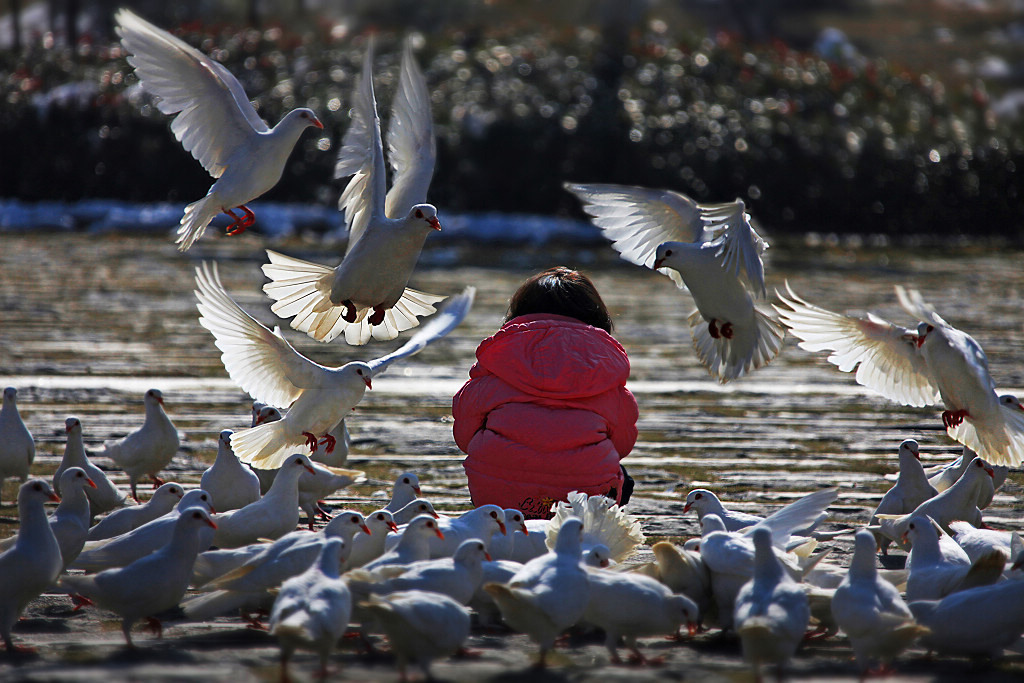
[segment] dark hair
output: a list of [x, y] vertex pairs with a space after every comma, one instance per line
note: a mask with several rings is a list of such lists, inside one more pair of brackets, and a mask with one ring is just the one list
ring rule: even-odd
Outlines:
[[505, 322], [523, 315], [542, 313], [556, 314], [574, 318], [610, 333], [613, 327], [611, 317], [602, 299], [590, 279], [578, 271], [562, 266], [558, 266], [533, 275], [522, 284], [511, 298]]

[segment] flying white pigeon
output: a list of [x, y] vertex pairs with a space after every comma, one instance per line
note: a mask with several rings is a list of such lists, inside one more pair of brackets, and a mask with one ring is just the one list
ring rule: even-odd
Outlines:
[[346, 582], [338, 578], [344, 544], [343, 540], [333, 537], [323, 544], [318, 559], [303, 573], [284, 582], [276, 598], [270, 617], [269, 632], [278, 638], [281, 649], [282, 677], [287, 680], [287, 664], [295, 650], [300, 646], [316, 651], [320, 659], [320, 678], [326, 681], [328, 657], [347, 629], [352, 609], [352, 598]]
[[[115, 13], [116, 29], [142, 87], [156, 98], [156, 106], [162, 113], [175, 116], [170, 128], [174, 135], [216, 181], [205, 197], [187, 206], [178, 231], [179, 251], [185, 251], [200, 238], [211, 220], [223, 211], [235, 221], [227, 228], [228, 234], [238, 234], [253, 224], [255, 217], [246, 204], [271, 189], [280, 179], [285, 164], [301, 134], [308, 127], [324, 128], [311, 110], [304, 108], [292, 110], [272, 130], [258, 115], [237, 79], [220, 63], [126, 9]], [[243, 212], [242, 217], [233, 212], [236, 208]]]
[[8, 653], [31, 650], [27, 648], [15, 646], [12, 640], [11, 633], [13, 627], [30, 601], [34, 599], [51, 586], [62, 570], [63, 564], [60, 547], [47, 519], [44, 504], [48, 501], [60, 501], [49, 485], [44, 480], [32, 479], [21, 485], [18, 497], [18, 511], [20, 524], [14, 546], [0, 554], [0, 576], [4, 577], [0, 584], [0, 633]]
[[831, 605], [832, 612], [838, 625], [848, 636], [859, 668], [864, 675], [875, 661], [885, 666], [928, 630], [918, 626], [896, 587], [879, 576], [875, 563], [876, 543], [870, 531], [862, 529], [856, 533], [854, 553], [847, 575], [835, 590]]
[[144, 394], [145, 419], [141, 427], [118, 440], [104, 442], [105, 450], [101, 455], [110, 458], [129, 475], [132, 498], [137, 498], [137, 484], [144, 476], [148, 476], [156, 488], [166, 482], [155, 476], [170, 463], [177, 451], [180, 443], [177, 431], [164, 409], [164, 400], [161, 392], [156, 389], [150, 389]]
[[973, 338], [948, 324], [922, 298], [919, 292], [896, 286], [896, 293], [903, 308], [920, 322], [915, 331], [891, 323], [870, 313], [865, 318], [839, 314], [807, 302], [788, 289], [789, 298], [778, 294], [785, 307], [775, 305], [784, 322], [801, 341], [798, 346], [809, 351], [830, 351], [829, 361], [845, 373], [857, 369], [856, 381], [890, 399], [906, 405], [921, 407], [941, 402], [945, 408], [942, 418], [948, 434], [993, 464], [1016, 466], [1024, 460], [1024, 410], [1019, 403], [1003, 403], [997, 394], [984, 352]]
[[6, 387], [3, 392], [3, 400], [0, 409], [0, 489], [1, 491], [4, 479], [10, 477], [17, 477], [23, 482], [27, 479], [30, 467], [34, 460], [35, 454], [34, 439], [24, 423], [19, 413], [16, 401], [17, 389], [13, 387]]
[[282, 318], [292, 318], [290, 326], [326, 343], [343, 333], [348, 344], [361, 345], [372, 339], [389, 340], [418, 324], [417, 318], [434, 312], [434, 305], [445, 298], [406, 288], [428, 233], [441, 229], [435, 206], [425, 203], [436, 155], [430, 112], [430, 95], [407, 42], [403, 56], [393, 118], [388, 137], [389, 157], [394, 175], [393, 187], [386, 193], [386, 174], [372, 79], [372, 41], [366, 51], [362, 75], [355, 92], [352, 123], [344, 137], [335, 172], [337, 178], [353, 176], [340, 197], [339, 207], [344, 210], [349, 230], [347, 250], [340, 265], [333, 268], [267, 251], [270, 262], [262, 267], [270, 281], [263, 289], [276, 302], [271, 309]]
[[584, 209], [624, 259], [632, 263], [658, 270], [672, 279], [678, 287], [689, 291], [697, 308], [688, 318], [694, 348], [701, 363], [722, 383], [752, 372], [770, 362], [782, 348], [785, 330], [768, 309], [755, 300], [765, 298], [764, 270], [761, 255], [768, 245], [756, 232], [743, 202], [738, 199], [730, 203], [702, 205], [677, 192], [618, 185], [583, 185], [566, 183], [564, 187], [584, 202]]
[[391, 363], [415, 354], [456, 327], [469, 312], [476, 289], [468, 287], [397, 351], [368, 362], [354, 361], [339, 367], [327, 367], [315, 363], [299, 353], [283, 338], [247, 314], [234, 302], [221, 285], [216, 267], [204, 263], [196, 274], [199, 320], [214, 336], [228, 375], [255, 399], [288, 409], [283, 419], [235, 432], [231, 438], [231, 446], [240, 460], [259, 468], [272, 469], [279, 467], [294, 450], [304, 444], [312, 450], [318, 438], [336, 426], [360, 400], [375, 376], [386, 370]]

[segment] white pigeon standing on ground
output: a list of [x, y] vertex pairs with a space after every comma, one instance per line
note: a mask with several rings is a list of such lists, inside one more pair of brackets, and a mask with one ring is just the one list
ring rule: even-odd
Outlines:
[[9, 477], [18, 477], [23, 483], [27, 478], [35, 456], [35, 445], [32, 435], [25, 425], [19, 413], [16, 401], [17, 391], [16, 387], [6, 387], [3, 392], [2, 408], [0, 406], [0, 498], [2, 498], [2, 488], [4, 480]]
[[[872, 514], [870, 524], [878, 524], [878, 514], [893, 515], [904, 515], [912, 512], [922, 503], [938, 494], [937, 490], [929, 483], [920, 460], [918, 441], [907, 439], [900, 444], [898, 451], [898, 459], [899, 469], [896, 484], [884, 494], [878, 505]], [[892, 540], [880, 533], [874, 533], [880, 551], [884, 555], [888, 555], [888, 547]]]
[[498, 605], [504, 620], [510, 627], [526, 634], [540, 646], [538, 666], [545, 666], [547, 653], [554, 645], [555, 639], [565, 630], [578, 622], [583, 615], [589, 601], [589, 584], [585, 570], [581, 563], [583, 524], [578, 518], [569, 518], [562, 522], [553, 550], [526, 563], [507, 584], [491, 583], [483, 587]]
[[366, 524], [370, 530], [370, 534], [357, 535], [352, 539], [351, 548], [343, 568], [347, 570], [353, 568], [360, 567], [384, 554], [386, 537], [390, 533], [398, 530], [391, 513], [386, 510], [378, 510], [366, 516]]
[[[207, 492], [200, 489], [192, 489], [183, 496], [174, 510], [162, 516], [121, 535], [96, 541], [87, 541], [84, 549], [72, 566], [89, 571], [97, 571], [112, 567], [124, 566], [166, 545], [172, 536], [175, 523], [180, 515], [193, 508], [197, 507], [211, 515], [214, 509], [211, 504], [212, 499]], [[205, 543], [204, 550], [211, 544], [214, 532], [212, 528], [208, 527], [203, 530], [200, 540]]]
[[754, 371], [770, 362], [781, 350], [786, 330], [774, 317], [769, 309], [755, 300], [765, 298], [764, 270], [761, 255], [768, 245], [755, 231], [743, 202], [738, 199], [729, 203], [702, 205], [678, 192], [617, 185], [587, 185], [566, 183], [564, 187], [584, 202], [584, 209], [624, 259], [635, 264], [658, 270], [672, 279], [678, 287], [689, 291], [697, 308], [687, 319], [698, 360], [722, 383]]
[[129, 647], [134, 647], [130, 632], [133, 622], [146, 617], [150, 626], [162, 635], [162, 627], [155, 615], [177, 605], [185, 594], [192, 575], [192, 569], [203, 542], [202, 526], [217, 527], [205, 510], [193, 507], [182, 513], [175, 522], [169, 543], [155, 551], [125, 566], [106, 570], [93, 575], [67, 575], [61, 581], [61, 587], [87, 597], [103, 608], [117, 613], [122, 619], [122, 630]]
[[712, 592], [710, 570], [704, 562], [699, 552], [687, 550], [667, 541], [660, 541], [650, 546], [654, 557], [654, 562], [636, 567], [637, 571], [658, 580], [674, 592], [684, 595], [694, 601], [699, 611], [700, 624], [704, 622], [715, 604]]
[[334, 268], [267, 251], [270, 262], [262, 267], [270, 281], [263, 289], [276, 302], [271, 309], [282, 318], [292, 318], [290, 326], [326, 343], [344, 333], [347, 344], [362, 345], [372, 339], [389, 340], [418, 324], [418, 317], [431, 314], [442, 297], [406, 288], [428, 233], [441, 229], [435, 206], [425, 203], [436, 155], [431, 118], [429, 92], [407, 41], [403, 56], [393, 118], [388, 137], [389, 157], [394, 176], [393, 188], [386, 192], [386, 175], [380, 129], [372, 81], [372, 40], [367, 47], [362, 73], [354, 95], [351, 124], [344, 137], [335, 172], [337, 178], [353, 176], [341, 196], [338, 207], [344, 211], [349, 231], [347, 248], [341, 264]]
[[311, 462], [313, 473], [303, 473], [300, 477], [298, 488], [299, 496], [298, 500], [299, 506], [306, 516], [310, 530], [313, 529], [314, 519], [318, 513], [326, 519], [331, 518], [320, 504], [325, 499], [345, 487], [365, 480], [365, 472], [358, 470], [351, 470], [325, 466], [313, 461], [311, 456]]
[[590, 596], [581, 621], [601, 628], [605, 634], [605, 645], [615, 663], [621, 663], [617, 650], [619, 636], [624, 637], [626, 646], [632, 651], [634, 659], [642, 664], [648, 662], [637, 646], [637, 636], [671, 635], [677, 632], [681, 625], [686, 624], [691, 635], [695, 634], [700, 617], [697, 606], [689, 597], [674, 594], [667, 586], [655, 579], [641, 574], [595, 569], [587, 570]]
[[733, 616], [734, 627], [741, 640], [744, 659], [754, 667], [755, 676], [759, 676], [760, 666], [765, 663], [777, 665], [782, 680], [781, 672], [802, 641], [810, 619], [810, 611], [807, 595], [799, 583], [791, 578], [775, 555], [771, 532], [764, 528], [756, 528], [753, 534], [754, 554], [753, 578], [742, 588], [737, 596]]
[[363, 569], [371, 571], [386, 565], [406, 565], [416, 561], [420, 561], [430, 559], [430, 539], [435, 536], [443, 539], [444, 535], [438, 527], [438, 520], [428, 515], [421, 515], [410, 522], [396, 545], [382, 554], [363, 565]]
[[848, 635], [861, 675], [866, 675], [872, 664], [877, 661], [886, 666], [927, 630], [917, 625], [912, 614], [895, 586], [879, 576], [875, 562], [876, 542], [870, 531], [862, 529], [856, 533], [854, 553], [847, 575], [835, 590], [831, 605], [832, 613], [838, 625]]
[[1018, 641], [1024, 631], [1024, 581], [1010, 581], [973, 588], [949, 595], [940, 600], [909, 601], [910, 609], [919, 623], [931, 631], [921, 638], [922, 645], [943, 655], [985, 656], [998, 660], [1003, 654], [1003, 650]]
[[482, 563], [491, 559], [483, 542], [478, 539], [469, 539], [460, 544], [452, 556], [414, 562], [402, 567], [392, 566], [381, 568], [374, 572], [356, 571], [349, 574], [349, 581], [353, 594], [361, 597], [371, 594], [384, 594], [408, 590], [421, 590], [442, 593], [463, 604], [468, 604], [483, 579]]
[[86, 542], [91, 518], [88, 498], [85, 492], [88, 486], [94, 489], [95, 485], [81, 468], [70, 468], [61, 475], [63, 494], [57, 508], [49, 518], [49, 523], [60, 548], [63, 563], [62, 570], [71, 564], [77, 557]]
[[218, 440], [218, 450], [214, 464], [202, 473], [199, 487], [211, 494], [216, 509], [222, 512], [238, 509], [256, 501], [260, 498], [260, 481], [256, 474], [248, 467], [239, 462], [232, 450], [230, 441], [233, 430], [222, 430]]
[[956, 590], [972, 566], [967, 554], [959, 545], [940, 542], [945, 532], [933, 523], [929, 517], [916, 513], [910, 517], [905, 535], [912, 546], [907, 561], [908, 574], [906, 591], [907, 601], [938, 599]]
[[[222, 212], [234, 219], [227, 234], [238, 234], [254, 223], [255, 215], [244, 205], [273, 188], [280, 179], [286, 162], [303, 131], [309, 127], [324, 128], [311, 109], [292, 109], [272, 130], [258, 115], [238, 80], [220, 63], [126, 9], [115, 13], [116, 29], [143, 89], [156, 98], [155, 105], [162, 113], [175, 116], [170, 127], [176, 138], [216, 181], [205, 197], [187, 206], [178, 231], [179, 251], [185, 251], [200, 238], [211, 220]], [[233, 213], [235, 207], [243, 211], [243, 217]]]
[[[406, 505], [391, 514], [394, 522], [398, 525], [406, 525], [416, 517], [422, 515], [428, 515], [436, 519], [440, 519], [440, 515], [435, 510], [430, 502], [425, 499], [419, 498], [411, 501]], [[385, 512], [388, 509], [384, 508]]]
[[456, 297], [421, 330], [396, 351], [368, 362], [354, 361], [339, 367], [328, 367], [315, 363], [299, 353], [283, 337], [267, 328], [238, 307], [221, 285], [216, 266], [204, 262], [196, 271], [199, 322], [214, 335], [226, 369], [233, 380], [256, 400], [288, 409], [283, 419], [236, 432], [231, 436], [231, 445], [241, 461], [266, 470], [277, 468], [296, 448], [304, 445], [312, 451], [320, 435], [325, 435], [358, 404], [373, 378], [387, 369], [393, 362], [413, 355], [454, 329], [463, 319], [472, 305], [475, 289], [469, 287]]
[[383, 509], [393, 513], [397, 512], [421, 495], [421, 489], [418, 477], [415, 473], [409, 472], [405, 472], [397, 476], [393, 485], [391, 498], [388, 503]]
[[49, 485], [41, 479], [32, 479], [21, 485], [18, 496], [19, 526], [16, 542], [12, 548], [0, 554], [0, 575], [3, 579], [0, 583], [0, 633], [9, 654], [19, 651], [31, 651], [27, 648], [15, 646], [11, 637], [12, 628], [21, 615], [28, 603], [50, 587], [62, 571], [63, 564], [60, 547], [47, 519], [44, 504], [48, 501], [60, 501]]
[[[940, 493], [953, 486], [978, 454], [964, 445], [961, 455], [951, 462], [930, 471], [926, 470], [930, 484]], [[979, 493], [978, 508], [983, 510], [989, 506], [994, 498], [995, 492], [1001, 488], [1009, 473], [1009, 467], [992, 465], [993, 473], [991, 486], [985, 486]], [[999, 398], [1002, 402], [1008, 396], [1004, 396]], [[1016, 397], [1009, 397], [1015, 401]]]
[[312, 464], [305, 455], [298, 453], [287, 458], [268, 493], [258, 500], [242, 508], [213, 516], [218, 528], [212, 543], [221, 548], [232, 548], [250, 544], [262, 538], [276, 539], [295, 529], [299, 519], [298, 496], [298, 479], [303, 471], [313, 472]]
[[81, 421], [75, 417], [68, 417], [65, 422], [67, 439], [62, 460], [54, 474], [53, 483], [55, 490], [60, 494], [59, 481], [61, 473], [71, 467], [81, 467], [97, 487], [87, 489], [86, 493], [90, 503], [90, 513], [94, 517], [125, 505], [128, 501], [128, 495], [114, 485], [102, 470], [90, 461], [85, 450]]
[[392, 651], [396, 657], [401, 679], [406, 680], [406, 667], [410, 661], [418, 664], [426, 680], [432, 680], [429, 668], [434, 659], [454, 654], [469, 637], [471, 622], [469, 610], [461, 604], [443, 594], [414, 590], [397, 592], [386, 595], [372, 595], [360, 606], [374, 616], [387, 636]]
[[177, 431], [164, 409], [164, 400], [161, 392], [156, 389], [150, 389], [144, 394], [145, 420], [141, 427], [120, 439], [106, 442], [104, 451], [101, 455], [110, 458], [129, 475], [132, 498], [137, 498], [136, 485], [145, 475], [153, 481], [155, 489], [165, 482], [156, 475], [170, 463], [177, 451], [180, 443]]
[[159, 487], [148, 501], [141, 505], [122, 508], [110, 513], [89, 529], [88, 540], [100, 540], [124, 534], [172, 511], [186, 493], [180, 484], [169, 482]]
[[949, 436], [995, 464], [1015, 466], [1024, 461], [1024, 410], [1018, 405], [1003, 404], [997, 394], [984, 352], [973, 338], [948, 324], [922, 298], [919, 292], [896, 286], [896, 292], [902, 308], [920, 321], [915, 331], [895, 325], [870, 313], [865, 318], [835, 313], [807, 302], [788, 289], [789, 298], [778, 294], [785, 307], [776, 306], [784, 322], [801, 341], [798, 346], [812, 352], [831, 351], [828, 361], [846, 373], [857, 368], [856, 381], [890, 399], [906, 405], [921, 407], [941, 402], [945, 408], [941, 418]]
[[514, 533], [517, 531], [523, 534], [529, 534], [523, 513], [517, 509], [507, 508], [504, 511], [505, 534], [493, 534], [487, 546], [488, 551], [494, 560], [510, 560], [514, 547]]
[[301, 646], [315, 651], [320, 657], [320, 677], [326, 680], [328, 657], [346, 630], [352, 610], [352, 598], [346, 582], [339, 578], [339, 569], [345, 543], [341, 538], [331, 538], [323, 544], [318, 558], [307, 570], [283, 583], [272, 608], [268, 630], [279, 642], [281, 649], [282, 678], [287, 679], [287, 665], [294, 651]]
[[[504, 510], [497, 505], [483, 505], [468, 511], [457, 517], [441, 517], [437, 521], [441, 535], [429, 539], [430, 558], [451, 557], [462, 542], [471, 539], [479, 539], [488, 544], [493, 534], [505, 535], [507, 531], [504, 521]], [[405, 529], [400, 528], [398, 533], [388, 538], [385, 547], [390, 550], [395, 547], [405, 533]]]

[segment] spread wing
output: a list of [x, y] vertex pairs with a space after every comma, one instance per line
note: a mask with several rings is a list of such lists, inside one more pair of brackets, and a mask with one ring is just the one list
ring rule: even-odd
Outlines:
[[129, 53], [128, 62], [134, 67], [143, 89], [160, 99], [155, 104], [163, 114], [176, 115], [170, 127], [174, 135], [212, 177], [219, 178], [225, 170], [227, 161], [238, 148], [252, 143], [259, 133], [268, 132], [268, 127], [258, 116], [237, 79], [222, 65], [174, 36], [142, 19], [127, 9], [121, 9], [115, 17], [122, 44]]
[[857, 368], [856, 381], [888, 398], [910, 406], [925, 406], [939, 402], [939, 394], [915, 341], [916, 333], [888, 322], [870, 313], [864, 318], [839, 314], [811, 304], [796, 295], [787, 285], [789, 299], [779, 294], [779, 298], [788, 308], [774, 305], [782, 320], [801, 341], [798, 346], [809, 351], [832, 351], [827, 359], [845, 373]]
[[377, 112], [372, 78], [373, 44], [372, 39], [367, 46], [362, 73], [357, 86], [353, 103], [351, 124], [345, 134], [335, 167], [335, 178], [352, 177], [342, 193], [339, 202], [339, 209], [343, 210], [349, 230], [347, 251], [351, 251], [353, 245], [360, 239], [372, 217], [383, 216], [386, 193], [386, 181], [380, 130], [380, 122]]
[[895, 290], [899, 301], [902, 307], [912, 316], [917, 320], [929, 323], [935, 326], [951, 327], [945, 320], [940, 317], [932, 306], [924, 301], [919, 291], [913, 289], [909, 290], [904, 289], [902, 286], [896, 285]]
[[214, 335], [216, 345], [222, 352], [222, 361], [230, 377], [245, 391], [255, 399], [282, 408], [290, 406], [306, 387], [314, 385], [318, 376], [328, 370], [298, 353], [280, 334], [276, 334], [244, 311], [235, 303], [223, 288], [215, 265], [204, 262], [196, 271], [198, 309], [200, 314], [199, 323]]
[[[656, 258], [657, 247], [664, 242], [704, 242], [706, 236], [700, 207], [690, 197], [668, 190], [658, 190], [629, 186], [597, 184], [567, 184], [563, 186], [583, 202], [585, 211], [592, 216], [591, 222], [600, 229], [624, 259], [635, 264], [652, 268]], [[675, 269], [661, 268], [660, 272], [671, 278], [680, 288], [684, 288], [681, 276]]]
[[766, 298], [766, 289], [764, 279], [764, 267], [760, 256], [767, 248], [767, 244], [757, 233], [751, 223], [751, 217], [745, 210], [745, 204], [738, 199], [729, 203], [699, 206], [707, 230], [721, 230], [721, 234], [711, 243], [719, 246], [717, 256], [722, 257], [722, 267], [745, 283], [747, 288], [761, 298]]
[[476, 291], [474, 287], [467, 287], [462, 293], [450, 299], [447, 304], [426, 322], [420, 330], [407, 342], [394, 352], [367, 362], [374, 377], [385, 371], [392, 362], [411, 356], [421, 351], [429, 344], [446, 335], [459, 325], [468, 313], [472, 305]]
[[386, 198], [385, 213], [389, 218], [404, 218], [414, 205], [425, 202], [436, 159], [436, 145], [433, 132], [429, 94], [424, 77], [413, 55], [410, 42], [406, 41], [402, 59], [398, 91], [392, 106], [393, 112], [388, 131], [388, 158], [393, 171], [393, 185]]

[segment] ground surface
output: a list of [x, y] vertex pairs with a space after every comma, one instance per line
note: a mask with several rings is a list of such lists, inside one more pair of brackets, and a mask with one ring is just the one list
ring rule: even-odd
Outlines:
[[[691, 304], [664, 277], [616, 262], [613, 252], [599, 247], [548, 247], [481, 251], [455, 246], [429, 249], [413, 284], [429, 292], [455, 293], [468, 283], [478, 287], [476, 306], [461, 328], [444, 340], [381, 377], [349, 419], [354, 442], [348, 466], [367, 471], [367, 481], [331, 499], [331, 504], [370, 511], [381, 503], [396, 473], [415, 470], [439, 509], [456, 510], [469, 505], [459, 453], [451, 437], [450, 398], [466, 377], [478, 341], [498, 327], [509, 295], [527, 274], [561, 262], [590, 272], [614, 314], [617, 334], [632, 358], [631, 386], [641, 406], [639, 442], [626, 463], [638, 486], [629, 510], [641, 518], [647, 537], [681, 539], [697, 534], [696, 517], [682, 514], [682, 498], [691, 487], [710, 487], [738, 508], [762, 514], [818, 486], [839, 485], [839, 502], [830, 508], [834, 529], [863, 524], [889, 483], [881, 475], [894, 471], [896, 447], [903, 438], [918, 438], [926, 465], [946, 461], [960, 451], [942, 432], [937, 410], [902, 408], [866, 392], [819, 357], [799, 350], [791, 339], [777, 360], [751, 377], [720, 386], [696, 364], [685, 322]], [[38, 441], [35, 474], [52, 474], [63, 452], [65, 417], [80, 417], [90, 452], [141, 423], [141, 395], [150, 387], [160, 388], [184, 440], [167, 477], [193, 486], [215, 454], [218, 431], [248, 425], [250, 400], [228, 380], [208, 332], [198, 325], [192, 292], [194, 267], [202, 258], [217, 259], [226, 286], [242, 306], [267, 323], [274, 321], [262, 286], [260, 238], [205, 239], [184, 257], [166, 239], [69, 234], [0, 237], [0, 382], [18, 387], [22, 414]], [[1024, 388], [1024, 320], [1018, 307], [1024, 282], [1020, 253], [960, 245], [931, 250], [775, 244], [769, 252], [768, 288], [781, 287], [785, 279], [807, 299], [839, 310], [870, 309], [902, 325], [911, 323], [894, 302], [893, 283], [916, 285], [947, 320], [973, 334], [986, 350], [993, 374], [1002, 389]], [[71, 615], [68, 598], [52, 594], [32, 603], [15, 632], [17, 641], [37, 646], [39, 655], [0, 662], [3, 680], [276, 680], [279, 674], [274, 640], [228, 617], [197, 625], [172, 614], [162, 641], [138, 631], [139, 650], [127, 651], [114, 616], [94, 608]], [[469, 643], [481, 657], [438, 662], [432, 673], [447, 680], [748, 680], [736, 642], [708, 633], [681, 645], [653, 638], [642, 641], [647, 653], [666, 657], [665, 665], [646, 669], [611, 666], [598, 638], [576, 637], [557, 653], [555, 668], [541, 675], [528, 670], [535, 649], [522, 635], [476, 633]], [[914, 650], [899, 663], [900, 680], [1018, 680], [1024, 673], [1024, 658], [1015, 654], [990, 669], [962, 659], [929, 660]], [[800, 679], [852, 678], [856, 673], [844, 638], [803, 647], [790, 672]], [[367, 660], [346, 644], [333, 661], [341, 676], [353, 680], [393, 680], [398, 677], [391, 658]], [[395, 343], [356, 348], [289, 337], [318, 362], [335, 363], [385, 354]], [[1021, 528], [1020, 475], [1014, 472], [985, 517], [996, 528]], [[277, 247], [297, 256], [328, 262], [337, 258], [335, 249], [297, 241]], [[16, 530], [15, 481], [4, 483], [0, 537]], [[315, 670], [315, 658], [301, 654], [295, 661], [294, 679], [307, 680]], [[837, 541], [833, 558], [845, 564], [851, 542]]]

